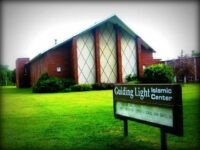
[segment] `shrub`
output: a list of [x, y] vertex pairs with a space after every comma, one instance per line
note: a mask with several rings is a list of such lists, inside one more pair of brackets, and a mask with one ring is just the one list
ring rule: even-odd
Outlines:
[[125, 77], [125, 78], [127, 82], [133, 81], [137, 80], [137, 75], [129, 74]]
[[88, 91], [92, 90], [92, 85], [90, 84], [78, 84], [74, 85], [70, 87], [72, 91]]
[[141, 82], [141, 81], [137, 79], [132, 81], [126, 82], [129, 84], [140, 84]]
[[69, 88], [70, 86], [75, 84], [75, 82], [71, 79], [63, 79], [55, 77], [50, 77], [47, 73], [43, 73], [45, 74], [42, 74], [40, 78], [39, 78], [37, 82], [33, 87], [33, 92], [38, 93], [42, 93], [57, 92], [62, 90], [66, 88]]
[[93, 90], [100, 90], [113, 89], [114, 85], [115, 84], [109, 83], [96, 83], [92, 85]]
[[45, 73], [41, 75], [38, 80], [37, 83], [44, 81], [50, 78], [48, 74], [49, 73]]
[[66, 92], [71, 92], [71, 88], [66, 88], [62, 91], [64, 92], [68, 93]]
[[173, 81], [173, 72], [172, 68], [168, 65], [162, 64], [154, 64], [156, 65], [152, 65], [146, 68], [145, 67], [144, 73], [142, 78], [142, 82], [145, 83], [172, 83]]
[[65, 88], [69, 88], [71, 86], [76, 84], [74, 80], [69, 78], [65, 79], [62, 79], [62, 83], [64, 87]]
[[64, 80], [56, 77], [51, 77], [46, 73], [45, 73], [41, 75], [37, 82], [33, 87], [33, 92], [36, 93], [48, 93], [57, 92], [64, 89], [65, 88], [64, 83], [65, 83]]
[[38, 82], [37, 83], [37, 84], [33, 86], [33, 92], [38, 93], [44, 93], [53, 92], [57, 92], [61, 90], [62, 89], [63, 89], [62, 81], [57, 78], [53, 77], [49, 77], [49, 78], [45, 80], [41, 80]]

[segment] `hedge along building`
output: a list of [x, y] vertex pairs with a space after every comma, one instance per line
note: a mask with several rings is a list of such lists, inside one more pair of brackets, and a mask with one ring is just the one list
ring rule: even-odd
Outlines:
[[121, 83], [125, 82], [125, 77], [130, 74], [133, 74], [141, 77], [144, 67], [158, 62], [158, 60], [154, 59], [152, 55], [155, 51], [136, 34], [115, 15], [107, 19], [76, 35], [41, 54], [40, 54], [31, 60], [28, 58], [18, 58], [16, 61], [16, 81], [17, 87], [30, 86], [34, 85], [38, 79], [43, 73], [47, 73], [51, 76], [66, 78], [71, 78], [75, 80], [77, 84], [88, 83]]

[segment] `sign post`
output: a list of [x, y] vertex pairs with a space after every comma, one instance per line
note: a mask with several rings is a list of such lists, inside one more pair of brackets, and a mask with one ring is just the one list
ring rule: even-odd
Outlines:
[[167, 150], [167, 143], [166, 136], [167, 136], [165, 131], [162, 129], [161, 130], [161, 150]]
[[183, 136], [183, 126], [182, 97], [181, 86], [178, 84], [120, 84], [115, 84], [113, 91], [113, 98], [114, 116], [118, 119], [124, 120], [124, 136], [128, 136], [128, 120], [131, 120], [150, 125], [161, 128], [161, 149], [167, 149], [166, 133], [170, 133], [179, 136]]
[[126, 119], [124, 119], [124, 135], [125, 137], [128, 136], [128, 120]]

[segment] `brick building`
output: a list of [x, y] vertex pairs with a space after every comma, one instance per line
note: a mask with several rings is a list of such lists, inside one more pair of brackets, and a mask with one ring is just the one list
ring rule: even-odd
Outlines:
[[[170, 65], [175, 71], [175, 77], [177, 82], [182, 82], [180, 83], [187, 82], [200, 82], [200, 56], [195, 56], [197, 57], [181, 57], [177, 59], [175, 59], [163, 61], [163, 63]], [[176, 68], [180, 68], [178, 69], [180, 73], [176, 73]]]
[[16, 75], [17, 87], [30, 86], [34, 85], [37, 81], [41, 74], [47, 73], [51, 76], [54, 76], [64, 78], [71, 78], [75, 80], [77, 84], [86, 83], [121, 83], [125, 82], [126, 75], [130, 74], [134, 74], [141, 78], [144, 66], [147, 66], [158, 62], [160, 60], [153, 59], [152, 55], [155, 51], [143, 40], [116, 16], [115, 15], [74, 36], [60, 44], [53, 47], [43, 53], [38, 55], [30, 61], [29, 58], [18, 58], [16, 61]]

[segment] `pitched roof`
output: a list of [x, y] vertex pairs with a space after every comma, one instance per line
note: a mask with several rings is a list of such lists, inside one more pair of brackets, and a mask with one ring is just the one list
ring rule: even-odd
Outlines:
[[[100, 26], [105, 23], [108, 22], [110, 22], [117, 25], [127, 32], [132, 36], [135, 38], [139, 37], [136, 33], [129, 28], [120, 18], [115, 15], [114, 15], [110, 17], [109, 17], [106, 19], [98, 23], [96, 23], [96, 24], [77, 34], [76, 34], [70, 38], [61, 43], [57, 44], [57, 45], [52, 47], [46, 51], [42, 53], [39, 54], [32, 59], [31, 62], [40, 57], [47, 52], [60, 46], [67, 42], [68, 42], [73, 38], [76, 36], [80, 35], [84, 33], [94, 29], [99, 26]], [[156, 51], [152, 48], [140, 37], [142, 40], [142, 46], [143, 46], [148, 50], [153, 51], [151, 52], [155, 52]]]
[[114, 15], [110, 17], [98, 23], [97, 23], [91, 27], [85, 30], [78, 34], [78, 35], [84, 33], [97, 27], [102, 25], [103, 24], [107, 22], [112, 22], [110, 23], [116, 24], [126, 31], [131, 35], [134, 37], [137, 37], [137, 34], [132, 31], [120, 18], [115, 15]]

